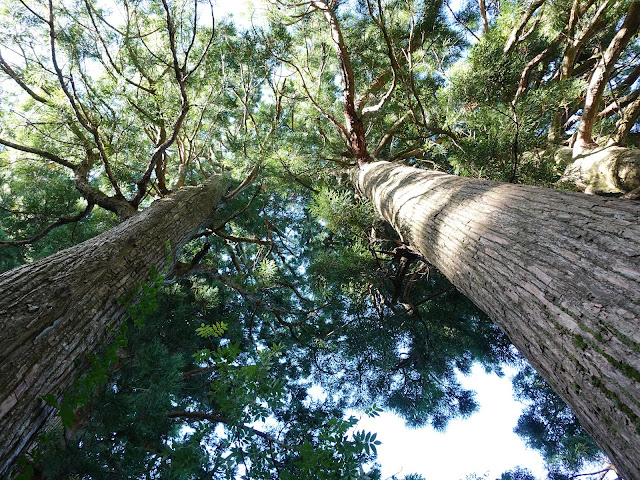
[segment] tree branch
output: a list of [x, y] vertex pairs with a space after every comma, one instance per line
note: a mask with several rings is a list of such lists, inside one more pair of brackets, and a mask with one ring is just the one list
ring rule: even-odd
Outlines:
[[82, 212], [72, 217], [61, 217], [43, 230], [29, 239], [10, 241], [0, 241], [0, 247], [11, 246], [18, 246], [32, 244], [41, 239], [54, 229], [67, 224], [77, 222], [88, 215], [92, 211], [94, 204], [89, 202], [87, 206]]
[[579, 152], [595, 143], [592, 137], [593, 126], [597, 117], [599, 104], [614, 64], [625, 47], [638, 31], [640, 24], [640, 0], [634, 0], [630, 5], [625, 19], [622, 25], [610, 42], [593, 72], [588, 86], [582, 115], [580, 121], [574, 146], [574, 151]]
[[177, 54], [177, 49], [175, 35], [175, 26], [166, 0], [162, 0], [163, 7], [165, 11], [165, 19], [172, 59], [172, 65], [174, 74], [179, 88], [181, 99], [181, 110], [179, 115], [174, 124], [170, 137], [155, 149], [148, 166], [143, 175], [142, 179], [136, 182], [137, 188], [137, 192], [135, 196], [131, 201], [132, 205], [138, 207], [147, 192], [147, 187], [156, 164], [160, 161], [165, 152], [175, 141], [190, 108], [185, 84], [186, 74], [186, 66], [188, 58], [185, 54], [184, 65], [180, 66]]
[[62, 71], [57, 61], [56, 44], [56, 34], [53, 7], [53, 0], [49, 0], [49, 18], [47, 22], [49, 29], [49, 38], [51, 58], [59, 84], [70, 104], [78, 121], [93, 137], [98, 150], [108, 178], [117, 195], [123, 197], [122, 193], [117, 182], [113, 174], [97, 127], [91, 121], [87, 113], [75, 92], [73, 77], [69, 76], [69, 81], [72, 87], [73, 93], [69, 90]]
[[247, 187], [251, 184], [256, 177], [259, 170], [259, 166], [257, 163], [252, 169], [249, 174], [241, 184], [232, 191], [225, 195], [223, 198], [224, 201], [228, 201], [236, 197]]
[[204, 412], [177, 411], [173, 412], [169, 412], [167, 415], [168, 418], [181, 418], [193, 421], [206, 420], [217, 423], [222, 423], [242, 429], [250, 432], [269, 441], [280, 445], [284, 445], [284, 443], [272, 436], [247, 425], [233, 423], [227, 418], [220, 415], [204, 413]]
[[319, 191], [307, 183], [302, 180], [290, 170], [289, 166], [286, 164], [282, 158], [278, 157], [278, 159], [282, 165], [283, 167], [291, 177], [293, 180], [314, 193], [319, 193]]
[[52, 153], [32, 147], [30, 147], [12, 142], [6, 139], [0, 138], [0, 144], [10, 148], [28, 153], [32, 153], [52, 161], [68, 168], [75, 171], [78, 166]]
[[219, 230], [213, 230], [212, 234], [221, 238], [234, 242], [250, 243], [270, 246], [274, 243], [270, 240], [264, 240], [256, 238], [243, 237], [239, 237], [230, 235], [224, 233]]
[[508, 54], [513, 48], [520, 40], [520, 36], [523, 30], [530, 19], [537, 10], [544, 4], [545, 0], [535, 0], [521, 17], [519, 21], [512, 31], [507, 41], [503, 50], [504, 54]]
[[5, 61], [0, 51], [0, 68], [10, 77], [26, 92], [35, 100], [41, 103], [49, 105], [49, 100], [43, 97], [38, 94], [33, 90], [25, 83], [17, 72]]

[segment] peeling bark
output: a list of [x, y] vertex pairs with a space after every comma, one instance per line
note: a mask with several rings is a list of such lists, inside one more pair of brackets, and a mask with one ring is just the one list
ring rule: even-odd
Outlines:
[[348, 50], [345, 43], [341, 28], [334, 12], [321, 1], [315, 1], [311, 3], [322, 12], [329, 25], [331, 37], [336, 51], [343, 83], [343, 99], [346, 125], [349, 135], [349, 143], [352, 149], [354, 158], [358, 164], [363, 164], [369, 161], [370, 157], [367, 148], [362, 120], [356, 109], [355, 102], [355, 83]]
[[449, 280], [502, 328], [521, 352], [571, 407], [581, 423], [611, 459], [621, 475], [628, 480], [640, 478], [640, 337], [638, 326], [640, 310], [640, 204], [617, 199], [588, 196], [578, 193], [470, 179], [382, 162], [364, 165], [356, 174], [358, 187], [406, 242], [445, 274]]
[[[126, 310], [118, 298], [131, 291], [139, 284], [148, 280], [151, 269], [172, 268], [177, 253], [196, 232], [207, 224], [225, 192], [228, 182], [224, 176], [212, 176], [207, 182], [196, 187], [186, 187], [155, 202], [147, 209], [101, 235], [33, 263], [0, 274], [0, 366], [0, 476], [6, 471], [18, 455], [25, 451], [53, 411], [41, 400], [42, 396], [50, 393], [59, 396], [78, 372], [77, 365], [102, 346], [112, 327], [120, 322]], [[171, 249], [169, 265], [167, 265], [168, 245]]]

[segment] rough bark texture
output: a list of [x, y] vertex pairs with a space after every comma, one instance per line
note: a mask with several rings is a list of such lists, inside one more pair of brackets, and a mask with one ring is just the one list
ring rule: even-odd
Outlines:
[[640, 150], [616, 146], [600, 147], [577, 155], [573, 155], [574, 151], [569, 147], [558, 147], [555, 157], [558, 164], [566, 166], [563, 176], [561, 180], [571, 182], [586, 193], [595, 194], [613, 194], [630, 192], [640, 186]]
[[[33, 263], [22, 266], [0, 275], [0, 445], [0, 475], [7, 470], [18, 455], [26, 449], [53, 411], [40, 398], [49, 392], [57, 395], [70, 383], [77, 372], [77, 365], [98, 349], [109, 335], [109, 328], [119, 323], [125, 310], [118, 298], [133, 290], [137, 284], [147, 281], [153, 266], [160, 271], [166, 267], [171, 268], [176, 254], [199, 228], [207, 224], [226, 189], [228, 182], [223, 176], [214, 176], [200, 186], [182, 188], [175, 193], [153, 203], [150, 207], [114, 228], [92, 239]], [[166, 264], [169, 254], [167, 244], [171, 247], [171, 266]]]
[[471, 299], [503, 329], [517, 347], [571, 407], [582, 424], [614, 462], [621, 475], [628, 480], [640, 480], [640, 203], [555, 190], [469, 179], [377, 161], [360, 168], [357, 180], [359, 188], [407, 242], [444, 273], [457, 288]]

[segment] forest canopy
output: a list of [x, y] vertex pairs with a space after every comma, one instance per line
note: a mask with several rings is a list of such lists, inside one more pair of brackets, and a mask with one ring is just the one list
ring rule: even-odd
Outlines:
[[[133, 249], [153, 251], [156, 259], [122, 265], [142, 278], [118, 285], [109, 316], [73, 355], [57, 387], [35, 399], [56, 415], [15, 465], [22, 478], [379, 478], [375, 433], [361, 431], [345, 411], [355, 408], [375, 417], [382, 409], [399, 413], [409, 425], [444, 429], [452, 418], [471, 416], [477, 407], [473, 392], [462, 388], [458, 378], [477, 364], [500, 375], [505, 364], [519, 367], [514, 393], [528, 405], [515, 430], [546, 458], [551, 479], [571, 479], [589, 462], [604, 456], [563, 401], [528, 364], [499, 327], [382, 217], [353, 183], [353, 170], [380, 160], [458, 176], [605, 195], [634, 203], [640, 196], [640, 39], [640, 1], [551, 0], [515, 1], [470, 0], [459, 5], [439, 0], [265, 1], [266, 21], [237, 26], [208, 1], [141, 0], [30, 2], [7, 0], [0, 8], [0, 271], [8, 272], [90, 240], [95, 251], [109, 232], [134, 232], [127, 226], [148, 221], [157, 229], [125, 241], [111, 258], [114, 265]], [[194, 195], [157, 219], [152, 209]], [[213, 205], [204, 205], [194, 193], [216, 187]], [[532, 478], [525, 469], [515, 469], [501, 478]], [[327, 394], [323, 401], [308, 395], [315, 384]], [[99, 298], [100, 283], [89, 285], [86, 296]], [[162, 236], [176, 224], [182, 233]]]

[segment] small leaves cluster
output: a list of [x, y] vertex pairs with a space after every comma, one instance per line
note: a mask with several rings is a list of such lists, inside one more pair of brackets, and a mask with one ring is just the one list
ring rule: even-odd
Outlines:
[[275, 376], [272, 368], [274, 361], [281, 355], [280, 348], [276, 345], [258, 352], [254, 359], [244, 359], [237, 344], [229, 344], [219, 348], [211, 355], [210, 362], [216, 366], [218, 375], [211, 385], [210, 398], [233, 423], [241, 424], [259, 421], [263, 423], [284, 400], [285, 390], [285, 383], [282, 379]]
[[201, 278], [196, 277], [192, 279], [192, 289], [195, 298], [202, 306], [205, 310], [214, 309], [220, 305], [219, 288], [210, 285], [210, 283]]
[[380, 416], [380, 414], [383, 410], [383, 409], [379, 407], [375, 402], [373, 405], [365, 410], [365, 413], [368, 417], [373, 418]]
[[317, 442], [314, 446], [310, 441], [306, 441], [297, 447], [297, 455], [294, 462], [295, 477], [289, 474], [281, 476], [285, 480], [291, 480], [295, 478], [340, 479], [360, 480], [369, 479], [376, 475], [376, 471], [365, 473], [361, 464], [374, 460], [377, 453], [376, 446], [382, 444], [373, 433], [359, 431], [350, 436], [348, 432], [356, 426], [359, 421], [354, 417], [346, 418], [332, 418], [322, 425], [317, 434]]
[[375, 223], [376, 218], [370, 205], [362, 201], [355, 199], [353, 193], [349, 191], [333, 189], [325, 187], [313, 196], [312, 201], [309, 207], [310, 213], [316, 218], [325, 222], [327, 230], [335, 233], [339, 232], [347, 226], [357, 229], [360, 226], [364, 227]]
[[228, 324], [221, 321], [210, 324], [201, 323], [201, 326], [196, 329], [198, 335], [204, 338], [209, 338], [211, 337], [218, 338], [222, 336], [228, 328]]
[[377, 451], [376, 446], [382, 443], [376, 439], [377, 435], [376, 433], [366, 432], [363, 430], [356, 432], [353, 436], [355, 445], [363, 448], [367, 455], [371, 454], [376, 455]]
[[275, 261], [271, 259], [265, 259], [259, 264], [256, 272], [260, 279], [264, 284], [268, 285], [273, 283], [277, 277], [278, 273], [278, 269], [277, 265]]

